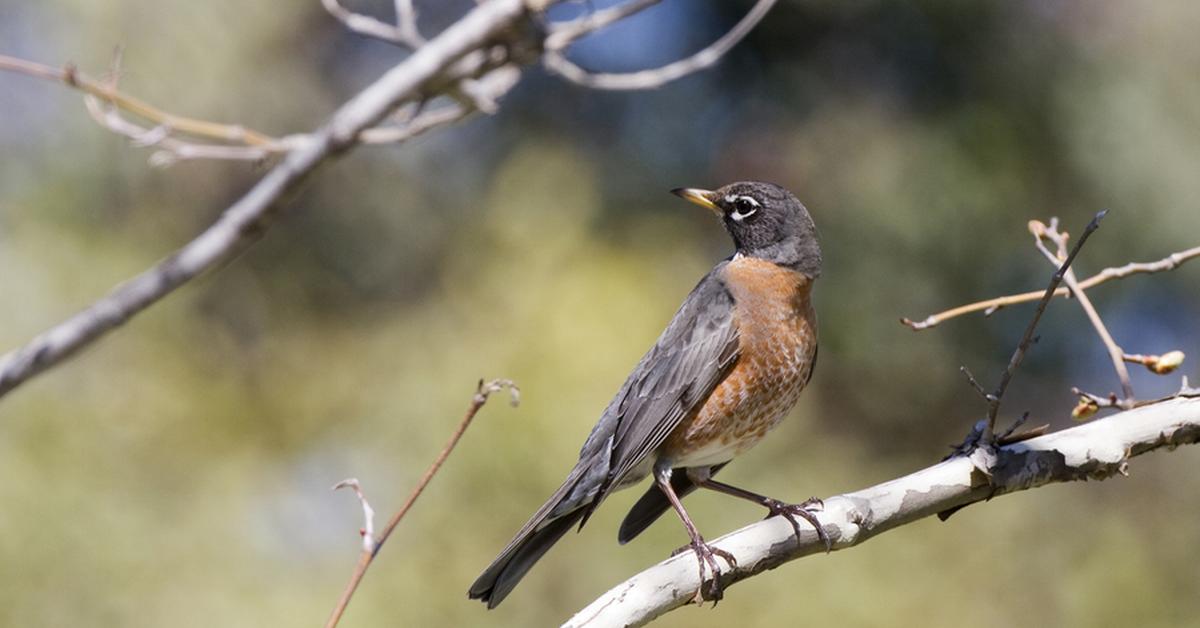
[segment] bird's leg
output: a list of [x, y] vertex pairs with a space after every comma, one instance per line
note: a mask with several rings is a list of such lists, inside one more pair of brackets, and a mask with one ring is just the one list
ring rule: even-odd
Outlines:
[[720, 568], [714, 556], [719, 556], [725, 559], [731, 567], [736, 568], [736, 560], [733, 555], [723, 550], [708, 545], [698, 531], [670, 483], [672, 469], [668, 466], [655, 469], [655, 480], [658, 487], [666, 496], [683, 523], [691, 540], [690, 547], [696, 554], [699, 568], [700, 584], [693, 601], [700, 605], [704, 600], [705, 566], [711, 571], [712, 577], [708, 590], [708, 598], [715, 603], [722, 598], [722, 590], [720, 580]]
[[823, 508], [823, 503], [819, 498], [813, 497], [799, 504], [790, 504], [736, 487], [710, 479], [703, 473], [689, 475], [690, 479], [698, 486], [754, 502], [769, 509], [768, 517], [780, 515], [790, 522], [799, 541], [801, 534], [800, 526], [796, 518], [797, 516], [806, 520], [815, 530], [819, 538], [824, 544], [827, 552], [832, 551], [832, 542], [817, 518], [813, 513]]

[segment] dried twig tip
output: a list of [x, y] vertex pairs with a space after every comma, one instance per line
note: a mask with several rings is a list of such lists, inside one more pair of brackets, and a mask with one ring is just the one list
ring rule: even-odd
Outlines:
[[360, 503], [362, 508], [364, 520], [364, 525], [359, 529], [359, 533], [362, 538], [363, 550], [369, 553], [373, 551], [376, 545], [374, 534], [374, 511], [367, 500], [359, 482], [356, 478], [348, 478], [339, 482], [331, 488], [335, 491], [344, 488], [351, 488], [354, 492]]
[[509, 391], [510, 399], [510, 406], [517, 407], [520, 401], [520, 390], [518, 385], [514, 381], [507, 379], [495, 379], [487, 382], [480, 378], [477, 388], [476, 401], [482, 404], [493, 393], [506, 389]]

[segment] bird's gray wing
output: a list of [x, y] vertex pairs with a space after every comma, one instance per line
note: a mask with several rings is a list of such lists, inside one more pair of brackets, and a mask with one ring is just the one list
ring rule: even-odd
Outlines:
[[581, 452], [581, 459], [595, 458], [599, 454], [607, 453], [608, 463], [602, 477], [598, 477], [600, 469], [593, 467], [593, 477], [578, 486], [596, 491], [594, 495], [578, 496], [589, 503], [589, 513], [661, 444], [682, 420], [699, 409], [719, 382], [728, 374], [739, 354], [737, 330], [733, 315], [734, 300], [721, 279], [723, 262], [698, 283], [655, 344], [640, 361], [605, 411]]

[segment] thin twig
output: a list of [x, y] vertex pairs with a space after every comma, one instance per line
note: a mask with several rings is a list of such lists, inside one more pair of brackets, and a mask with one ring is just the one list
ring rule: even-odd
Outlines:
[[989, 402], [988, 414], [981, 437], [983, 443], [988, 444], [993, 440], [995, 422], [1003, 396], [1015, 372], [1033, 339], [1033, 335], [1039, 321], [1060, 282], [1085, 242], [1098, 227], [1100, 222], [1106, 214], [1107, 209], [1095, 215], [1085, 228], [1079, 240], [1053, 276], [1027, 327], [1021, 340], [1014, 352]]
[[194, 143], [174, 137], [172, 129], [162, 125], [151, 128], [144, 127], [130, 121], [121, 115], [119, 109], [112, 105], [106, 105], [99, 99], [91, 95], [84, 95], [84, 104], [90, 116], [99, 124], [113, 133], [127, 137], [136, 147], [154, 147], [159, 149], [152, 154], [149, 161], [154, 167], [168, 167], [179, 161], [197, 159], [259, 161], [296, 144], [297, 138], [292, 136], [281, 138], [269, 146]]
[[[368, 532], [364, 533], [363, 549], [350, 579], [338, 600], [326, 624], [326, 628], [332, 628], [337, 625], [370, 565], [392, 533], [420, 496], [449, 456], [491, 394], [506, 389], [510, 392], [510, 403], [515, 407], [519, 402], [519, 389], [512, 380], [498, 379], [486, 383], [480, 379], [477, 389], [465, 414], [439, 454], [426, 470], [402, 506], [386, 524], [378, 538], [372, 538]], [[369, 519], [372, 514], [355, 481], [353, 485], [363, 505], [365, 517]], [[345, 483], [339, 483], [335, 490]]]
[[972, 372], [965, 366], [960, 366], [960, 371], [967, 378], [968, 382], [984, 401], [990, 404], [992, 400], [992, 395], [986, 391], [974, 376]]
[[554, 51], [562, 51], [577, 40], [657, 4], [663, 0], [632, 0], [623, 4], [593, 12], [586, 16], [569, 22], [551, 25], [545, 45], [546, 49]]
[[465, 119], [477, 111], [458, 103], [454, 103], [416, 116], [406, 124], [394, 126], [379, 126], [364, 131], [360, 136], [360, 141], [367, 144], [379, 144], [396, 143], [408, 140], [436, 128], [456, 123]]
[[[433, 129], [452, 125], [463, 121], [482, 110], [476, 105], [482, 98], [473, 100], [465, 98], [431, 110], [425, 111], [426, 100], [418, 101], [405, 122], [397, 125], [380, 125], [364, 131], [359, 135], [359, 141], [365, 144], [394, 144], [409, 140]], [[517, 83], [521, 75], [520, 69], [513, 63], [495, 69], [479, 80], [470, 81], [477, 95], [488, 94], [487, 99], [494, 100], [511, 90]]]
[[56, 81], [106, 102], [122, 110], [174, 131], [192, 136], [258, 147], [268, 150], [277, 145], [277, 139], [255, 130], [239, 125], [229, 125], [171, 114], [118, 90], [109, 82], [96, 80], [80, 72], [72, 65], [59, 68], [0, 54], [0, 70], [10, 71], [33, 77]]
[[561, 51], [552, 49], [546, 51], [542, 61], [547, 68], [574, 83], [590, 88], [612, 90], [634, 90], [653, 89], [712, 66], [749, 33], [761, 21], [777, 0], [759, 0], [748, 13], [729, 31], [709, 46], [687, 58], [657, 68], [627, 73], [593, 73], [568, 60]]
[[[998, 297], [960, 306], [931, 315], [919, 321], [906, 318], [901, 318], [901, 323], [916, 331], [929, 329], [945, 321], [964, 315], [982, 311], [987, 315], [1008, 306], [1034, 301], [1040, 298], [1044, 292], [1040, 290]], [[1200, 246], [1173, 253], [1155, 262], [1131, 263], [1116, 267], [1109, 267], [1086, 279], [1079, 282], [1080, 290], [1086, 290], [1114, 279], [1121, 279], [1137, 274], [1149, 274], [1173, 270], [1184, 263], [1200, 256]], [[1055, 290], [1054, 297], [1063, 297], [1070, 294], [1069, 288], [1063, 287]]]
[[[1106, 348], [1121, 385], [1124, 400], [1128, 403], [1134, 403], [1134, 394], [1128, 370], [1123, 359], [1124, 351], [1115, 341], [1085, 291], [1081, 288], [1073, 270], [1068, 268], [1062, 278], [1085, 313]], [[1057, 230], [1057, 220], [1052, 220], [1049, 225], [1035, 233], [1036, 246], [1052, 265], [1059, 265], [1066, 254], [1068, 239], [1068, 234]], [[1056, 245], [1058, 251], [1052, 252], [1044, 245], [1043, 238], [1048, 239]]]

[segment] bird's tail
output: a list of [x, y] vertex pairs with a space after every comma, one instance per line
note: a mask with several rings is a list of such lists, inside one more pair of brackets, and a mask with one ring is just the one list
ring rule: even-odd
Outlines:
[[512, 590], [530, 569], [563, 535], [589, 512], [592, 498], [579, 498], [580, 465], [567, 480], [527, 522], [486, 570], [477, 578], [468, 591], [469, 598], [482, 600], [490, 609], [496, 607]]
[[479, 599], [488, 605], [489, 609], [496, 607], [511, 591], [531, 568], [584, 514], [584, 509], [578, 509], [568, 515], [554, 520], [540, 528], [520, 533], [471, 586], [469, 593], [470, 599]]

